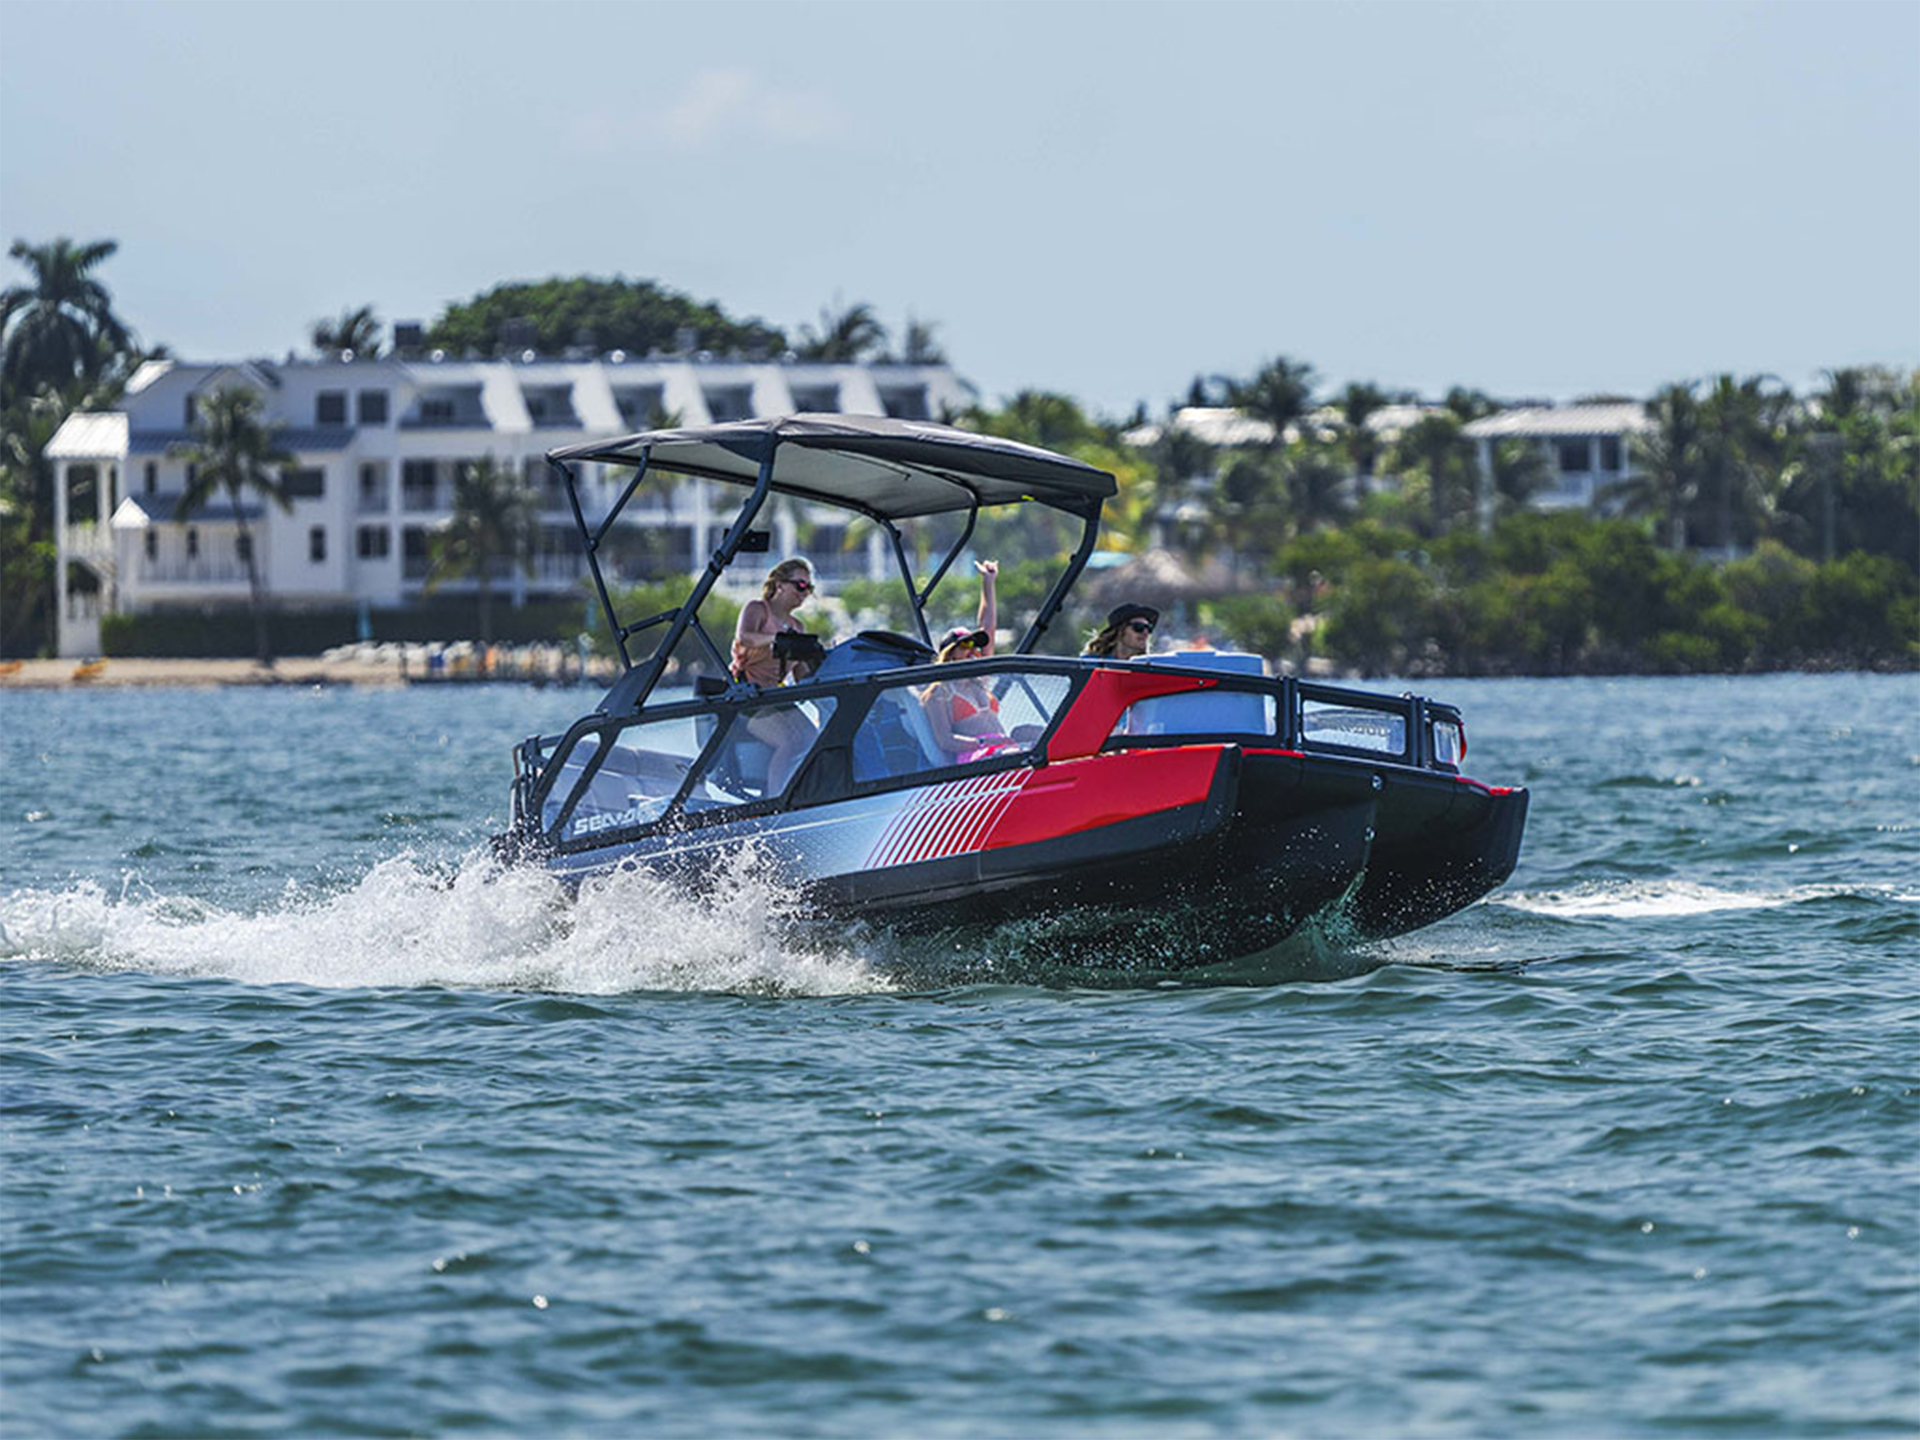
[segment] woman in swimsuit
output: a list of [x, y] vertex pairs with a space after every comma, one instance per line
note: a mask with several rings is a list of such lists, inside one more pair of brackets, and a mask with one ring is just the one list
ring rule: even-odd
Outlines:
[[[774, 653], [775, 637], [785, 633], [806, 633], [793, 614], [815, 588], [807, 561], [790, 558], [773, 567], [764, 583], [762, 597], [748, 602], [740, 613], [732, 646], [731, 671], [734, 679], [765, 688], [779, 687], [792, 678], [806, 678], [816, 668], [811, 662], [783, 660]], [[780, 793], [816, 738], [815, 727], [797, 707], [782, 706], [758, 711], [746, 722], [749, 733], [771, 746], [766, 795]]]
[[[939, 747], [962, 764], [997, 752], [1015, 743], [1004, 729], [999, 714], [999, 701], [980, 676], [931, 685], [922, 700]], [[997, 621], [997, 560], [977, 561], [975, 567], [982, 580], [976, 627], [954, 627], [944, 638], [937, 657], [940, 663], [986, 658], [993, 654], [993, 636]]]

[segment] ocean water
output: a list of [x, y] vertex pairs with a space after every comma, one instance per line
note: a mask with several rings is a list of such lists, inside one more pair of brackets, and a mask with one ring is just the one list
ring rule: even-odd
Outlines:
[[1360, 949], [1312, 936], [1247, 972], [1073, 978], [1023, 968], [1016, 943], [991, 954], [901, 954], [876, 935], [795, 930], [782, 895], [745, 863], [726, 903], [705, 907], [632, 876], [564, 901], [540, 878], [494, 872], [484, 842], [504, 816], [510, 742], [569, 719], [581, 695], [527, 690], [0, 693], [0, 1436], [1215, 1436], [1914, 1435], [1920, 1409], [1920, 676], [1436, 683], [1423, 688], [1466, 709], [1471, 774], [1534, 789], [1527, 845], [1506, 889], [1419, 935]]

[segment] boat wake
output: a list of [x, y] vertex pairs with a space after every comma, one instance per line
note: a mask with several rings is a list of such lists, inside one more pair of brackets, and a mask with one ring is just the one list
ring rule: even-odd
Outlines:
[[574, 894], [538, 867], [503, 866], [479, 851], [449, 865], [406, 854], [383, 861], [341, 888], [288, 886], [271, 904], [249, 910], [157, 891], [132, 877], [115, 893], [94, 882], [0, 896], [0, 962], [45, 962], [73, 969], [229, 980], [254, 985], [302, 985], [328, 989], [446, 987], [599, 995], [648, 992], [705, 992], [781, 996], [834, 996], [1004, 984], [1059, 988], [1243, 985], [1350, 978], [1389, 962], [1387, 954], [1346, 934], [1336, 907], [1279, 946], [1252, 956], [1210, 956], [1141, 919], [1125, 954], [1078, 953], [1072, 930], [1086, 915], [1015, 921], [988, 928], [901, 937], [862, 925], [808, 918], [762, 854], [741, 849], [698, 889], [635, 869], [587, 878]]
[[1558, 889], [1496, 893], [1486, 904], [1548, 917], [1575, 920], [1604, 919], [1657, 919], [1711, 914], [1721, 912], [1773, 909], [1815, 900], [1861, 896], [1900, 903], [1920, 903], [1920, 895], [1833, 885], [1812, 885], [1772, 891], [1737, 891], [1680, 879], [1597, 882]]
[[59, 891], [28, 890], [0, 897], [0, 962], [39, 961], [82, 969], [336, 988], [420, 987], [491, 988], [599, 995], [653, 991], [695, 991], [792, 996], [890, 992], [898, 984], [866, 956], [830, 938], [798, 931], [787, 922], [787, 900], [751, 855], [743, 855], [708, 893], [695, 896], [642, 872], [613, 873], [584, 883], [577, 897], [534, 867], [504, 867], [477, 853], [449, 868], [404, 855], [381, 862], [345, 889], [321, 893], [290, 887], [272, 906], [250, 913], [194, 899], [165, 896], [131, 880], [117, 896], [90, 882]]

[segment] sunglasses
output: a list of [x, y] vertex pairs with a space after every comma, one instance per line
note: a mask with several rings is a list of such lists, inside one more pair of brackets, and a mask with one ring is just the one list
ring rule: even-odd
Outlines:
[[1151, 623], [1140, 620], [1129, 621], [1126, 628], [1136, 634], [1149, 635], [1153, 633], [1154, 627]]
[[790, 579], [783, 582], [792, 586], [802, 593], [810, 592], [814, 587], [813, 581], [805, 579]]

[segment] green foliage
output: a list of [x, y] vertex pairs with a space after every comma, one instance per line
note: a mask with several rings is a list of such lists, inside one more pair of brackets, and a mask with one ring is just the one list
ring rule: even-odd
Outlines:
[[491, 641], [492, 589], [495, 574], [503, 562], [524, 570], [528, 566], [527, 547], [535, 526], [534, 501], [511, 468], [489, 457], [455, 466], [451, 514], [444, 527], [436, 529], [430, 539], [429, 590], [451, 577], [472, 576], [477, 579], [479, 634], [483, 642]]
[[1282, 599], [1274, 595], [1254, 593], [1224, 596], [1203, 603], [1198, 609], [1201, 626], [1220, 647], [1242, 649], [1277, 660], [1291, 650], [1295, 611]]
[[[686, 599], [691, 587], [684, 578], [647, 583], [612, 592], [615, 612], [626, 625], [675, 609]], [[710, 592], [700, 610], [699, 623], [722, 655], [727, 658], [742, 605], [723, 595]], [[667, 623], [631, 635], [627, 641], [629, 652], [636, 665], [649, 657], [666, 635]], [[675, 650], [675, 662], [710, 668], [710, 663], [690, 631]], [[590, 641], [596, 654], [612, 655], [613, 644], [602, 615], [597, 614]], [[812, 633], [822, 633], [827, 617], [815, 610], [799, 617]]]
[[[247, 612], [230, 607], [173, 608], [137, 614], [109, 614], [102, 617], [102, 653], [109, 656], [176, 657], [238, 657], [252, 653], [253, 629]], [[369, 617], [375, 643], [474, 640], [472, 607], [464, 600], [428, 600], [402, 608], [374, 608]], [[277, 611], [272, 624], [283, 651], [292, 654], [315, 654], [359, 639], [359, 615], [356, 609], [335, 607]], [[501, 614], [495, 638], [504, 643], [571, 643], [579, 628], [582, 611], [577, 600], [538, 602]]]
[[117, 242], [108, 239], [80, 246], [63, 236], [42, 246], [16, 239], [8, 254], [30, 272], [30, 283], [9, 287], [0, 293], [0, 401], [12, 405], [47, 388], [71, 395], [104, 377], [132, 347], [131, 335], [112, 309], [110, 296], [93, 272], [117, 251]]
[[638, 355], [674, 348], [679, 331], [692, 329], [699, 347], [725, 352], [735, 350], [777, 352], [787, 347], [783, 332], [756, 319], [734, 320], [712, 302], [703, 303], [647, 280], [616, 278], [576, 277], [501, 284], [469, 301], [450, 305], [429, 330], [428, 343], [458, 352], [472, 349], [486, 356], [520, 344], [551, 354], [579, 344], [600, 352], [619, 347]]
[[337, 319], [316, 321], [310, 333], [314, 349], [324, 357], [349, 352], [360, 358], [373, 358], [379, 354], [383, 327], [372, 305], [365, 305], [343, 312]]
[[1744, 559], [1723, 566], [1660, 548], [1646, 524], [1579, 514], [1520, 512], [1499, 523], [1490, 537], [1451, 533], [1427, 551], [1386, 548], [1406, 536], [1364, 521], [1343, 531], [1300, 538], [1282, 551], [1277, 567], [1298, 595], [1304, 571], [1318, 577], [1316, 605], [1327, 617], [1320, 639], [1335, 662], [1364, 671], [1523, 674], [1742, 671], [1804, 665], [1897, 666], [1920, 660], [1920, 576], [1891, 557], [1857, 552], [1822, 566], [1769, 542]]
[[858, 363], [884, 350], [888, 334], [869, 303], [860, 302], [840, 310], [822, 309], [818, 329], [803, 326], [803, 339], [797, 352], [802, 360], [839, 363]]
[[175, 451], [198, 471], [181, 497], [178, 514], [189, 517], [219, 491], [233, 505], [240, 549], [249, 581], [250, 603], [255, 625], [257, 659], [264, 666], [272, 663], [266, 602], [255, 545], [242, 508], [251, 495], [290, 511], [292, 505], [270, 468], [292, 464], [293, 456], [278, 446], [279, 423], [265, 421], [263, 404], [258, 393], [241, 386], [225, 386], [204, 397], [196, 412], [192, 442]]

